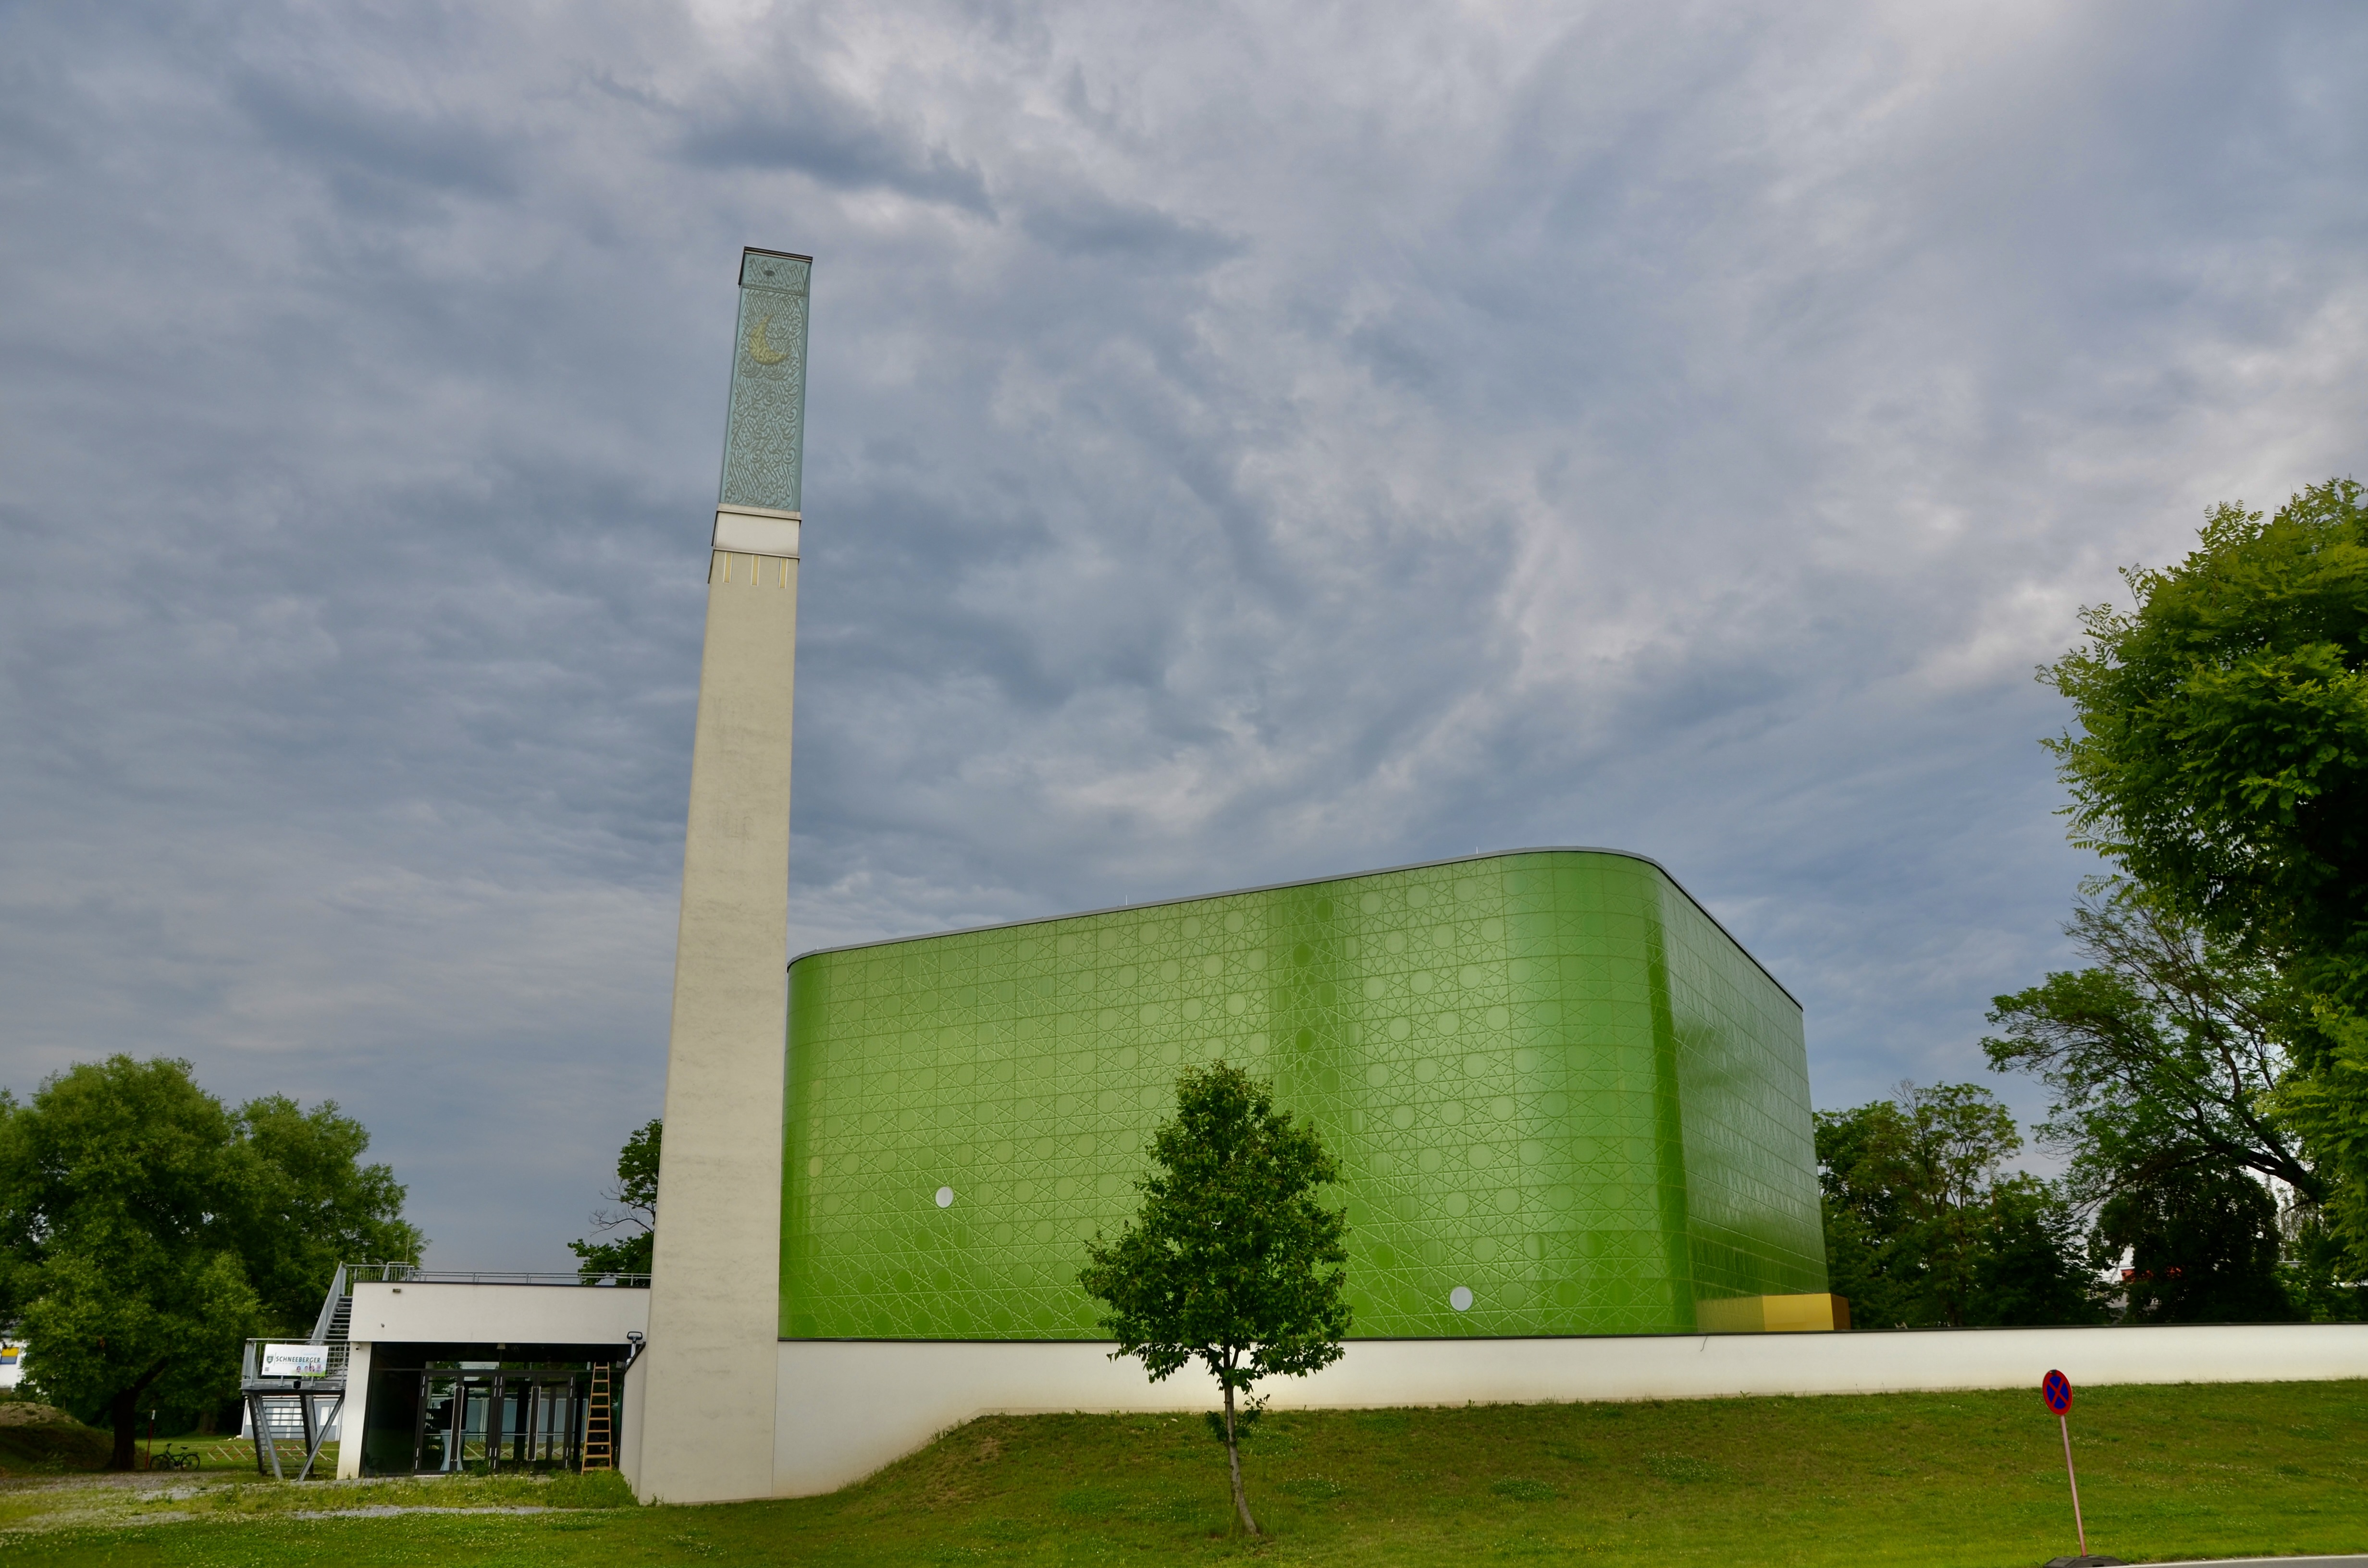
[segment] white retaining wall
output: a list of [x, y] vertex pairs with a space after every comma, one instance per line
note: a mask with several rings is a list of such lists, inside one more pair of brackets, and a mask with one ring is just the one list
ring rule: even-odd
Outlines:
[[[2368, 1324], [2023, 1329], [1521, 1339], [1350, 1341], [1343, 1360], [1306, 1380], [1277, 1379], [1263, 1386], [1276, 1408], [1334, 1408], [1870, 1392], [2030, 1387], [2052, 1368], [2065, 1370], [2078, 1389], [2101, 1384], [2301, 1381], [2368, 1377]], [[1147, 1382], [1135, 1360], [1110, 1361], [1109, 1346], [1086, 1343], [782, 1341], [779, 1346], [774, 1494], [802, 1496], [834, 1491], [923, 1446], [941, 1430], [981, 1415], [1075, 1411], [1135, 1412], [1213, 1409], [1217, 1396], [1206, 1374], [1181, 1371], [1161, 1385]]]

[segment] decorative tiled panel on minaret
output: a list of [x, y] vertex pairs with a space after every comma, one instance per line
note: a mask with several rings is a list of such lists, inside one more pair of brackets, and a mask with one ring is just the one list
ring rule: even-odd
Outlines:
[[803, 434], [811, 260], [752, 249], [745, 254], [720, 504], [795, 513], [801, 510]]

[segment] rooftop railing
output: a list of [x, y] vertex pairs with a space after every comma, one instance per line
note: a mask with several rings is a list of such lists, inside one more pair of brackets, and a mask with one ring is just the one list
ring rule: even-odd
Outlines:
[[406, 1263], [347, 1264], [341, 1267], [347, 1290], [359, 1282], [560, 1285], [601, 1288], [647, 1288], [651, 1275], [614, 1273], [587, 1278], [573, 1272], [461, 1270], [435, 1268]]

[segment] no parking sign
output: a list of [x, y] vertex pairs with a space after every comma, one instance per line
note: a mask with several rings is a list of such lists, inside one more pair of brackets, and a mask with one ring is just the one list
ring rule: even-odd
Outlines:
[[2051, 1369], [2044, 1375], [2041, 1387], [2044, 1400], [2050, 1411], [2057, 1415], [2063, 1433], [2065, 1454], [2082, 1562], [2089, 1560], [2085, 1536], [2085, 1525], [2081, 1517], [2068, 1432], [2068, 1413], [2073, 1402], [2073, 1389], [2066, 1375], [2060, 1370]]

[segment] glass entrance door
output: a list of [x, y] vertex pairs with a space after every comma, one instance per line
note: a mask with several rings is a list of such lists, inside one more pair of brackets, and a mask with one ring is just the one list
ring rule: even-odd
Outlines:
[[501, 1380], [498, 1373], [488, 1375], [470, 1375], [460, 1378], [455, 1398], [456, 1424], [448, 1469], [464, 1471], [486, 1471], [495, 1468], [496, 1430], [494, 1420], [501, 1399]]
[[573, 1469], [579, 1462], [584, 1408], [583, 1375], [541, 1373], [525, 1387], [514, 1461], [530, 1469]]
[[427, 1372], [420, 1374], [422, 1388], [418, 1409], [418, 1431], [414, 1470], [425, 1473], [451, 1472], [459, 1468], [461, 1445], [461, 1420], [464, 1405], [461, 1378], [450, 1373]]
[[591, 1373], [587, 1367], [466, 1367], [381, 1375], [418, 1379], [410, 1447], [416, 1473], [491, 1473], [512, 1471], [573, 1470], [581, 1466], [590, 1403]]

